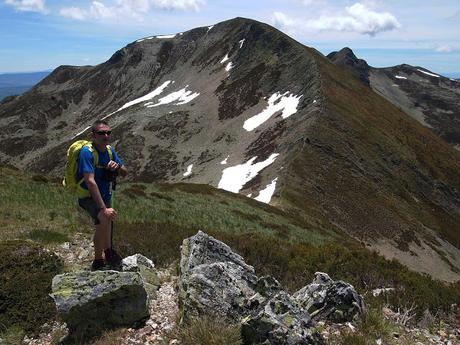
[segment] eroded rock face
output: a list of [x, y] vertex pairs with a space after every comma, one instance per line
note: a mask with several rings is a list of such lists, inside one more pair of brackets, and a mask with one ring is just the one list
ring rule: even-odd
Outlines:
[[253, 267], [245, 263], [243, 258], [231, 250], [227, 245], [200, 231], [196, 235], [184, 240], [181, 249], [180, 274], [181, 278], [179, 282], [180, 294], [180, 300], [183, 310], [183, 318], [187, 319], [188, 317], [204, 313], [232, 319], [237, 322], [244, 313], [244, 305], [246, 300], [256, 293], [255, 288], [258, 280]]
[[245, 344], [270, 344], [274, 345], [315, 344], [322, 344], [322, 340], [320, 336], [311, 330], [312, 323], [309, 313], [298, 306], [296, 300], [284, 291], [280, 291], [269, 298], [265, 298], [258, 294], [252, 297], [250, 303], [252, 305], [256, 302], [259, 306], [251, 315], [242, 320], [242, 336]]
[[227, 245], [200, 231], [196, 235], [184, 240], [182, 247], [179, 284], [180, 290], [179, 297], [182, 310], [182, 320], [186, 321], [192, 317], [202, 315], [214, 316], [242, 323], [242, 335], [245, 344], [321, 344], [321, 337], [311, 330], [311, 319], [307, 311], [301, 308], [296, 300], [284, 291], [278, 281], [272, 277], [257, 277], [252, 266], [247, 265], [242, 257], [232, 251]]
[[156, 270], [153, 261], [146, 257], [140, 254], [134, 254], [134, 255], [127, 257], [122, 260], [122, 272], [138, 272], [141, 276], [144, 283], [144, 287], [147, 291], [148, 295], [151, 299], [155, 298], [157, 290], [158, 290], [161, 284]]
[[329, 320], [335, 322], [340, 322], [351, 321], [364, 311], [365, 307], [363, 299], [355, 290], [353, 286], [342, 281], [333, 281], [326, 273], [316, 272], [316, 277], [313, 282], [293, 294], [293, 296], [303, 308], [309, 312], [314, 320]]
[[78, 340], [85, 339], [97, 335], [103, 330], [123, 326], [130, 326], [145, 319], [149, 316], [147, 295], [142, 278], [139, 273], [132, 272], [100, 271], [93, 272], [83, 271], [84, 272], [69, 273], [58, 275], [53, 278], [51, 296], [54, 300], [59, 314], [67, 324], [69, 331], [69, 337]]

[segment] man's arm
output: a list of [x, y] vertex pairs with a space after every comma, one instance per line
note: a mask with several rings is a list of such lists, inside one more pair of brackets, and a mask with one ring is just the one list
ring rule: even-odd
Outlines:
[[98, 209], [99, 209], [98, 216], [102, 211], [102, 216], [107, 218], [113, 221], [116, 217], [117, 213], [113, 208], [107, 208], [103, 200], [98, 187], [94, 179], [94, 173], [84, 173], [85, 182], [92, 197], [95, 201]]
[[119, 175], [120, 173], [121, 177], [126, 177], [128, 173], [128, 172], [125, 166], [123, 164], [121, 167], [120, 165], [119, 171]]

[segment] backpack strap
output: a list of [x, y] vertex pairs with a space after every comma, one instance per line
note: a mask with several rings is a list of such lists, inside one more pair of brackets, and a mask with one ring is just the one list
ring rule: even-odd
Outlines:
[[106, 148], [108, 152], [110, 160], [113, 160], [113, 154], [112, 149], [110, 145], [107, 145]]
[[[93, 146], [92, 141], [87, 144], [83, 146], [89, 149], [93, 156], [93, 164], [95, 168], [98, 167], [99, 156], [97, 151]], [[82, 177], [77, 183], [77, 192], [80, 198], [81, 197], [89, 197], [91, 196], [89, 190], [83, 188], [81, 185], [84, 181], [84, 177]]]

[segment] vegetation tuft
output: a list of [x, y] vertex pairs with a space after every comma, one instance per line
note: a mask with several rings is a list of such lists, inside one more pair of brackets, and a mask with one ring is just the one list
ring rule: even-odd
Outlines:
[[64, 234], [54, 231], [38, 229], [34, 230], [32, 230], [28, 235], [28, 236], [31, 240], [45, 244], [59, 243], [63, 243], [69, 241], [69, 239], [68, 235]]
[[54, 318], [56, 313], [54, 303], [48, 295], [51, 291], [51, 282], [53, 277], [61, 272], [62, 264], [55, 255], [43, 250], [40, 246], [29, 242], [19, 241], [0, 242], [0, 323], [4, 328], [9, 329], [14, 326], [23, 330], [28, 334], [35, 334], [44, 323]]
[[239, 325], [230, 324], [225, 321], [213, 318], [203, 316], [191, 320], [189, 324], [184, 324], [177, 328], [170, 336], [172, 336], [178, 340], [180, 344], [185, 345], [241, 345], [242, 342]]

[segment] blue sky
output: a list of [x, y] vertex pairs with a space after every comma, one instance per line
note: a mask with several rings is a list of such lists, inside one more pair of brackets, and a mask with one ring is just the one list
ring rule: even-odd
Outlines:
[[239, 16], [256, 19], [274, 26], [306, 45], [316, 48], [324, 54], [347, 46], [353, 49], [358, 57], [366, 59], [370, 65], [377, 67], [391, 66], [402, 63], [420, 66], [444, 75], [456, 74], [460, 78], [460, 2], [452, 0], [437, 1], [417, 0], [365, 0], [361, 1], [319, 0], [230, 0], [100, 0], [96, 1], [54, 0], [0, 0], [0, 73], [54, 69], [60, 65], [94, 65], [105, 61], [117, 50], [131, 42], [146, 36], [175, 33], [201, 26], [208, 26], [224, 20]]

